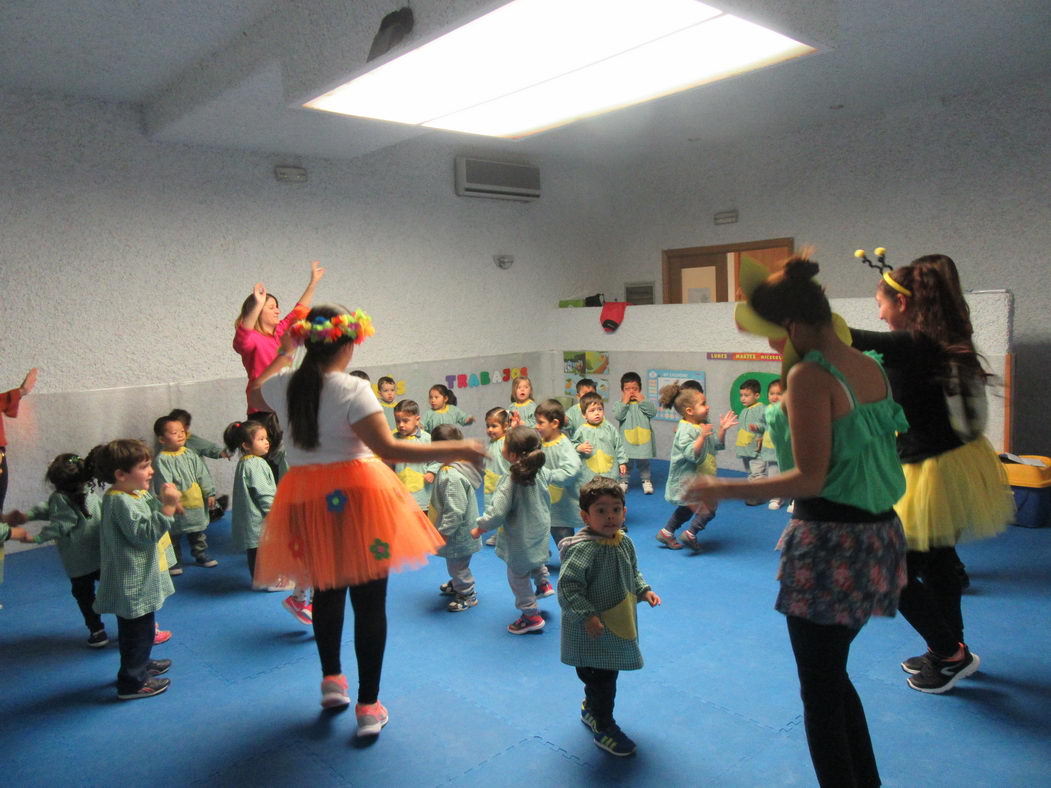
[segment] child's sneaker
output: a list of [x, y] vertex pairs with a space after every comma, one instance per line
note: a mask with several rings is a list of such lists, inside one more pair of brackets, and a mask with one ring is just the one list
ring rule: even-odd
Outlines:
[[932, 655], [925, 661], [919, 673], [911, 676], [907, 680], [910, 687], [919, 691], [934, 694], [940, 694], [951, 690], [958, 680], [969, 676], [978, 670], [980, 662], [978, 655], [971, 653], [965, 644], [963, 658], [956, 660], [944, 660]]
[[108, 645], [109, 641], [108, 636], [105, 630], [103, 629], [93, 632], [92, 632], [87, 640], [88, 647], [93, 648], [100, 648]]
[[934, 656], [932, 651], [928, 650], [925, 654], [909, 658], [900, 663], [902, 670], [911, 675], [915, 675], [921, 672], [924, 665], [928, 658]]
[[259, 590], [264, 590], [267, 592], [287, 592], [295, 590], [295, 583], [292, 581], [286, 581], [265, 587], [265, 589], [256, 589]]
[[357, 737], [377, 736], [389, 720], [389, 713], [378, 700], [376, 703], [368, 705], [356, 704], [355, 711], [358, 728]]
[[539, 598], [544, 598], [552, 596], [556, 593], [554, 588], [550, 582], [544, 582], [536, 587], [536, 596]]
[[519, 635], [540, 630], [545, 626], [545, 621], [540, 615], [532, 616], [523, 615], [507, 627], [509, 633]]
[[628, 492], [629, 486], [627, 482], [620, 482], [618, 486], [619, 486], [622, 492], [625, 496]]
[[456, 593], [451, 579], [443, 584], [439, 586], [439, 594], [447, 596], [456, 596]]
[[154, 645], [159, 645], [164, 643], [171, 639], [172, 635], [172, 631], [160, 630], [158, 626], [155, 625], [155, 630]]
[[770, 500], [768, 505], [768, 509], [773, 510], [779, 510], [782, 505], [782, 500], [778, 498], [775, 498]]
[[649, 495], [653, 494], [654, 490], [653, 483], [649, 480], [643, 480], [641, 484], [642, 490], [645, 495]]
[[680, 538], [683, 544], [685, 545], [695, 552], [700, 552], [701, 548], [694, 532], [687, 528], [681, 533]]
[[676, 550], [682, 549], [682, 544], [680, 544], [673, 533], [663, 528], [656, 533], [656, 540], [669, 549]]
[[290, 595], [283, 602], [284, 608], [290, 612], [298, 621], [306, 626], [312, 626], [312, 605], [305, 600], [297, 600], [294, 596]]
[[155, 677], [164, 674], [169, 670], [172, 663], [171, 659], [164, 659], [160, 660], [150, 660], [147, 667], [147, 672], [150, 677]]
[[343, 674], [324, 676], [321, 685], [321, 696], [320, 705], [324, 708], [346, 707], [350, 702], [347, 679]]
[[195, 562], [198, 567], [211, 568], [218, 566], [218, 561], [212, 558], [206, 553], [201, 553], [195, 557]]
[[164, 678], [149, 678], [138, 690], [131, 692], [118, 692], [117, 697], [121, 700], [128, 700], [153, 697], [166, 691], [170, 685], [170, 679]]
[[179, 564], [175, 564], [169, 568], [169, 575], [173, 577], [183, 575], [183, 568]]
[[636, 751], [636, 745], [615, 723], [611, 723], [608, 727], [595, 733], [594, 740], [596, 746], [615, 756], [623, 757], [633, 755]]
[[447, 609], [450, 612], [462, 612], [477, 605], [477, 597], [473, 594], [469, 596], [459, 595], [447, 604]]
[[793, 514], [795, 510], [795, 502], [793, 499], [788, 505], [786, 510], [789, 514]]
[[497, 542], [497, 536], [495, 532], [494, 534], [489, 537], [485, 540], [485, 544], [489, 546], [495, 546]]
[[593, 732], [591, 733], [597, 733], [598, 729], [597, 721], [590, 711], [586, 698], [581, 701], [581, 713], [580, 711], [581, 722]]

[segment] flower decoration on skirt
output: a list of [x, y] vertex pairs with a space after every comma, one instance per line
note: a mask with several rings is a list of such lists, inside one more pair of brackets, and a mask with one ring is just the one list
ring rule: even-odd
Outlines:
[[369, 549], [376, 561], [390, 560], [390, 544], [377, 538], [372, 544]]
[[329, 512], [342, 513], [347, 503], [347, 496], [340, 490], [336, 490], [326, 495], [326, 504]]

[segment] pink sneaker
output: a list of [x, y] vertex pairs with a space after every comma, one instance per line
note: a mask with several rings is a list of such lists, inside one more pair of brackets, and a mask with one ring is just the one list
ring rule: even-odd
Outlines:
[[312, 626], [312, 604], [306, 601], [296, 600], [294, 596], [290, 595], [283, 602], [283, 606], [287, 610], [301, 623], [306, 626]]
[[683, 545], [679, 543], [674, 534], [663, 528], [656, 533], [656, 540], [668, 548], [674, 550], [682, 549]]
[[160, 630], [158, 625], [155, 624], [155, 630], [154, 645], [163, 644], [172, 638], [172, 631]]
[[523, 614], [522, 616], [507, 627], [509, 633], [519, 635], [540, 630], [545, 626], [545, 621], [540, 615], [528, 616]]
[[368, 705], [356, 704], [355, 711], [358, 728], [357, 737], [375, 736], [379, 734], [381, 730], [389, 721], [389, 713], [378, 700], [376, 703]]
[[545, 582], [536, 587], [536, 596], [539, 598], [544, 598], [552, 596], [556, 593], [554, 588], [550, 582]]
[[348, 690], [348, 683], [346, 677], [342, 674], [337, 675], [324, 676], [321, 685], [321, 691], [322, 695], [320, 703], [323, 708], [335, 708], [349, 705], [350, 701]]

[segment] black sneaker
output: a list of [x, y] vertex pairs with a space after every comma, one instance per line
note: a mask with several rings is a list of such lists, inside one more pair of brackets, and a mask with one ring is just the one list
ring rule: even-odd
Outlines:
[[581, 722], [593, 733], [598, 733], [598, 725], [596, 719], [590, 711], [586, 698], [581, 701], [581, 710], [580, 714]]
[[466, 596], [464, 595], [457, 595], [453, 600], [448, 603], [447, 608], [448, 612], [463, 612], [477, 605], [478, 601], [475, 595]]
[[934, 656], [932, 652], [928, 650], [924, 655], [915, 656], [907, 659], [900, 663], [902, 670], [911, 675], [915, 675], [920, 673], [928, 658]]
[[147, 671], [150, 676], [153, 677], [166, 673], [169, 669], [172, 663], [171, 659], [163, 659], [159, 660], [150, 660], [148, 664]]
[[88, 647], [93, 648], [100, 648], [108, 645], [109, 641], [106, 631], [103, 629], [95, 632], [92, 632], [87, 640]]
[[117, 699], [124, 700], [128, 700], [153, 697], [166, 691], [170, 685], [170, 679], [164, 678], [149, 678], [137, 691], [122, 693], [118, 691]]
[[438, 590], [441, 595], [450, 596], [457, 596], [456, 592], [453, 586], [452, 579], [440, 585]]
[[596, 746], [615, 756], [624, 757], [634, 754], [636, 750], [636, 744], [613, 722], [603, 730], [594, 733], [594, 741]]
[[953, 661], [943, 660], [933, 655], [927, 658], [918, 674], [909, 677], [907, 681], [910, 687], [919, 691], [934, 694], [940, 694], [949, 691], [961, 679], [971, 675], [978, 670], [981, 659], [964, 645], [964, 654], [961, 659]]
[[196, 565], [201, 567], [212, 568], [218, 566], [218, 561], [212, 558], [206, 553], [201, 553], [195, 557], [195, 561]]

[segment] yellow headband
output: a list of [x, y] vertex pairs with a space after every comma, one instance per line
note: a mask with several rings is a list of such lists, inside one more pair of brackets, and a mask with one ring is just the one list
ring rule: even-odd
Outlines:
[[881, 275], [885, 283], [896, 291], [908, 297], [912, 297], [912, 291], [897, 282], [891, 277], [890, 272], [886, 271]]

